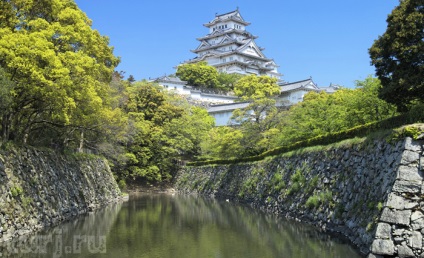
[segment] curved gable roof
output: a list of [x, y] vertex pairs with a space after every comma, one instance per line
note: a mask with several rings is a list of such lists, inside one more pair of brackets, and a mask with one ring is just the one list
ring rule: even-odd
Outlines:
[[264, 58], [266, 58], [266, 56], [262, 53], [261, 48], [258, 47], [253, 39], [249, 39], [244, 45], [240, 46], [237, 50], [238, 52], [242, 53], [259, 57]]

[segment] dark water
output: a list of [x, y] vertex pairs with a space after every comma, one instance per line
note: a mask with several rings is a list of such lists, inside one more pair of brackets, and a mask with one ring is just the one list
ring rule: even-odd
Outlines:
[[225, 257], [238, 258], [282, 257], [286, 258], [337, 257], [360, 257], [355, 250], [338, 239], [319, 232], [310, 226], [277, 218], [251, 209], [251, 208], [226, 202], [197, 197], [161, 195], [142, 195], [131, 197], [128, 202], [111, 205], [99, 211], [95, 212], [18, 242], [0, 244], [0, 251], [3, 257], [123, 257], [160, 258], [221, 258]]

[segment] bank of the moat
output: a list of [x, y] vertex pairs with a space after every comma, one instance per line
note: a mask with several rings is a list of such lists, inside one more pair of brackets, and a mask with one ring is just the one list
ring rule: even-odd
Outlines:
[[424, 222], [424, 195], [423, 176], [424, 170], [423, 141], [415, 141], [410, 138], [394, 143], [383, 141], [365, 141], [313, 149], [278, 156], [258, 162], [233, 165], [216, 165], [197, 167], [185, 167], [179, 172], [175, 186], [181, 192], [215, 196], [249, 203], [259, 208], [316, 225], [331, 231], [340, 232], [348, 237], [362, 252], [370, 257], [424, 257], [423, 246]]
[[0, 241], [5, 241], [54, 225], [121, 198], [121, 193], [106, 161], [100, 158], [78, 155], [60, 155], [51, 150], [39, 150], [28, 147], [16, 148], [3, 146], [3, 150], [0, 150]]

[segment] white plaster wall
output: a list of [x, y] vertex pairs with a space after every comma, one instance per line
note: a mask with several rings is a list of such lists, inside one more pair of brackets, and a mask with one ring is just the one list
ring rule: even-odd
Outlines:
[[223, 126], [228, 125], [228, 121], [229, 122], [232, 115], [232, 113], [230, 110], [229, 112], [215, 113], [209, 115], [212, 115], [215, 119], [215, 125], [218, 126]]

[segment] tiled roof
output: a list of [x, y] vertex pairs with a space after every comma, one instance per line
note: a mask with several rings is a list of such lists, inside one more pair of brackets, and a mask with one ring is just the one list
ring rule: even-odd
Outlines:
[[291, 91], [302, 88], [306, 90], [319, 90], [315, 83], [311, 80], [313, 79], [305, 79], [307, 80], [297, 81], [298, 82], [280, 84], [281, 93]]
[[181, 80], [177, 77], [171, 76], [165, 76], [167, 75], [160, 77], [152, 80], [155, 82], [167, 82], [171, 83], [180, 84], [186, 85], [188, 83], [186, 82]]
[[250, 104], [247, 102], [236, 102], [238, 103], [234, 103], [218, 105], [210, 106], [208, 109], [208, 113], [217, 113], [227, 111], [233, 111], [233, 110], [247, 107]]
[[342, 86], [335, 84], [329, 84], [331, 85], [327, 87], [323, 87], [319, 89], [322, 91], [326, 91], [324, 92], [330, 93], [330, 94], [335, 92], [341, 88], [342, 88]]
[[210, 26], [211, 26], [216, 23], [221, 21], [225, 21], [230, 20], [236, 21], [245, 25], [249, 25], [250, 23], [245, 21], [240, 14], [238, 8], [237, 10], [229, 12], [224, 14], [219, 14], [221, 15], [216, 14], [215, 19], [206, 24], [203, 25], [207, 27]]

